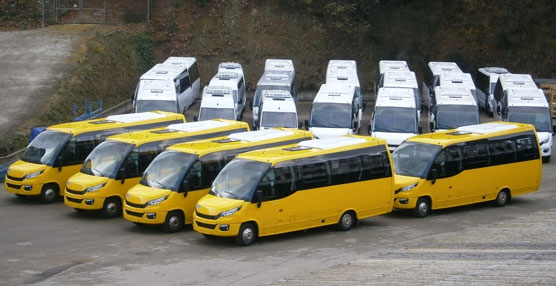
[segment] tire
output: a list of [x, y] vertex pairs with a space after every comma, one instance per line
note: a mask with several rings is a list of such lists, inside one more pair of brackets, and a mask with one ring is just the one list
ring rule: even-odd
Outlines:
[[116, 217], [121, 216], [122, 212], [122, 204], [119, 198], [111, 197], [112, 198], [107, 198], [104, 202], [103, 207], [101, 211], [102, 216], [106, 218], [112, 218]]
[[25, 195], [19, 194], [15, 194], [18, 199], [23, 200], [28, 200], [29, 198], [30, 197]]
[[550, 161], [550, 157], [552, 156], [544, 156], [546, 157], [542, 157], [542, 162], [545, 163], [549, 163]]
[[493, 201], [494, 205], [498, 207], [502, 207], [506, 205], [507, 203], [511, 201], [511, 197], [508, 190], [501, 190], [498, 194], [495, 200]]
[[256, 226], [252, 223], [251, 222], [247, 222], [242, 224], [239, 230], [238, 234], [235, 239], [236, 243], [241, 246], [246, 246], [250, 245], [256, 241], [258, 235]]
[[164, 232], [170, 233], [174, 233], [179, 231], [183, 229], [184, 223], [184, 218], [183, 214], [179, 211], [172, 211], [167, 213], [165, 221], [163, 225], [163, 228]]
[[422, 218], [428, 215], [430, 211], [431, 204], [429, 199], [424, 197], [420, 198], [419, 198], [413, 211], [414, 216], [420, 218]]
[[39, 197], [41, 202], [46, 203], [51, 203], [56, 202], [59, 198], [59, 189], [57, 185], [55, 184], [45, 184], [42, 189]]
[[356, 224], [357, 220], [355, 215], [353, 211], [345, 211], [347, 212], [343, 213], [338, 222], [337, 225], [338, 230], [343, 231], [347, 231], [353, 228]]

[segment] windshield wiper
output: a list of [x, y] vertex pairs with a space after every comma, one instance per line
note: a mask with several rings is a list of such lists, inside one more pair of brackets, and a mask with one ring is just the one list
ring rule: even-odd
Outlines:
[[165, 185], [155, 180], [151, 180], [147, 179], [147, 183], [148, 183], [150, 187], [155, 187], [150, 184], [153, 183], [154, 183], [160, 186], [161, 189], [166, 189]]
[[223, 192], [228, 194], [232, 196], [232, 198], [237, 199], [239, 198], [234, 194], [228, 191], [223, 191]]
[[101, 177], [105, 177], [105, 174], [101, 171], [97, 169], [93, 168], [91, 168], [92, 175], [94, 175], [93, 171], [94, 172], [95, 172], [99, 173]]

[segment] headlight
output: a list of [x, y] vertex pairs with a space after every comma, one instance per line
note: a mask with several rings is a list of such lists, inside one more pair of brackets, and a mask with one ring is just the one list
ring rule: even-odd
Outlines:
[[167, 199], [168, 196], [165, 196], [163, 197], [149, 201], [147, 203], [148, 206], [157, 205], [161, 203], [162, 202]]
[[234, 214], [241, 209], [241, 206], [237, 207], [233, 209], [226, 211], [221, 212], [219, 215], [221, 217], [225, 217], [230, 216]]
[[418, 184], [418, 182], [415, 183], [401, 188], [400, 188], [394, 192], [396, 193], [396, 194], [400, 192], [406, 192], [411, 190], [415, 188]]
[[44, 170], [40, 170], [42, 171], [33, 172], [35, 173], [28, 174], [24, 176], [24, 179], [29, 179], [34, 178], [41, 174], [41, 172], [42, 174]]
[[86, 187], [85, 192], [93, 192], [98, 190], [103, 187], [106, 183], [103, 183], [101, 184], [87, 188]]
[[541, 145], [548, 143], [550, 138], [548, 138], [544, 139], [544, 140], [540, 142], [540, 146]]

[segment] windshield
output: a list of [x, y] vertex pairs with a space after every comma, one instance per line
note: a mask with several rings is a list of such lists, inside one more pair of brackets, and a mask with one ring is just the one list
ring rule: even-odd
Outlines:
[[158, 110], [159, 111], [178, 112], [179, 114], [177, 102], [176, 101], [160, 100], [138, 100], [136, 101], [137, 111], [135, 112], [145, 112]]
[[256, 161], [241, 159], [234, 159], [223, 168], [214, 181], [210, 193], [212, 195], [226, 198], [250, 201], [253, 195], [253, 191], [260, 179], [266, 172], [270, 168], [270, 164]]
[[351, 128], [352, 120], [352, 108], [351, 104], [327, 103], [314, 103], [312, 109], [310, 119], [311, 117], [310, 127], [344, 128]]
[[158, 155], [149, 165], [145, 171], [143, 176], [141, 179], [140, 184], [151, 187], [161, 189], [165, 189], [174, 191], [178, 191], [181, 182], [185, 174], [190, 168], [193, 163], [197, 160], [198, 156], [191, 154], [170, 150], [167, 150]]
[[508, 114], [508, 121], [512, 122], [533, 124], [537, 132], [552, 132], [552, 123], [548, 107], [531, 107], [515, 106], [513, 107], [509, 107]]
[[199, 120], [209, 120], [218, 118], [220, 119], [224, 119], [235, 120], [234, 113], [234, 109], [232, 108], [201, 108], [200, 114], [199, 116]]
[[478, 124], [479, 122], [479, 115], [477, 107], [473, 105], [438, 105], [437, 110], [436, 125], [436, 129], [452, 129], [457, 128], [462, 126]]
[[262, 95], [262, 91], [267, 90], [282, 90], [289, 91], [291, 87], [287, 86], [283, 86], [265, 85], [258, 85], [254, 95], [253, 104], [253, 106], [259, 106], [261, 101]]
[[410, 133], [417, 133], [417, 119], [416, 110], [411, 108], [393, 107], [378, 107], [375, 109], [374, 130], [376, 132], [387, 132]]
[[399, 146], [392, 154], [393, 163], [396, 174], [415, 177], [426, 178], [426, 174], [429, 166], [432, 161], [436, 156], [437, 153], [441, 150], [440, 146], [428, 144], [406, 141]]
[[89, 155], [85, 161], [80, 171], [85, 174], [104, 177], [115, 178], [119, 167], [133, 149], [135, 145], [116, 141], [107, 140], [97, 146]]
[[52, 166], [62, 148], [67, 142], [71, 138], [71, 134], [56, 131], [46, 130], [35, 137], [25, 150], [21, 160], [26, 162], [40, 164], [44, 164], [50, 166]]
[[263, 112], [261, 122], [261, 127], [282, 127], [297, 128], [297, 122], [296, 113], [292, 112]]

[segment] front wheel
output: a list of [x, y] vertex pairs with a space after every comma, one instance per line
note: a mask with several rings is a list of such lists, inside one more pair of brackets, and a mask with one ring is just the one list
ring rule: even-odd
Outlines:
[[500, 207], [502, 207], [506, 205], [511, 199], [511, 198], [508, 191], [507, 190], [503, 190], [499, 192], [496, 198], [493, 202], [495, 206]]
[[58, 200], [59, 196], [59, 190], [57, 185], [55, 184], [48, 184], [44, 186], [43, 187], [40, 194], [40, 200], [44, 203], [52, 203]]
[[413, 211], [415, 217], [419, 217], [420, 218], [424, 217], [428, 215], [430, 211], [430, 202], [428, 198], [419, 198], [416, 204], [416, 206], [414, 210]]
[[256, 239], [258, 234], [257, 235], [257, 230], [256, 226], [252, 223], [251, 222], [247, 222], [242, 224], [236, 237], [236, 243], [241, 246], [247, 246], [252, 244]]
[[184, 224], [184, 218], [183, 214], [179, 211], [172, 211], [167, 214], [165, 221], [163, 225], [163, 230], [168, 233], [174, 233], [179, 231], [183, 228]]
[[354, 213], [351, 211], [347, 211], [341, 216], [339, 221], [337, 225], [337, 228], [341, 231], [347, 231], [351, 229], [355, 226], [356, 222], [356, 218]]
[[122, 212], [122, 206], [121, 201], [117, 198], [107, 198], [104, 203], [101, 211], [102, 215], [106, 218], [113, 218], [119, 216], [121, 216]]

